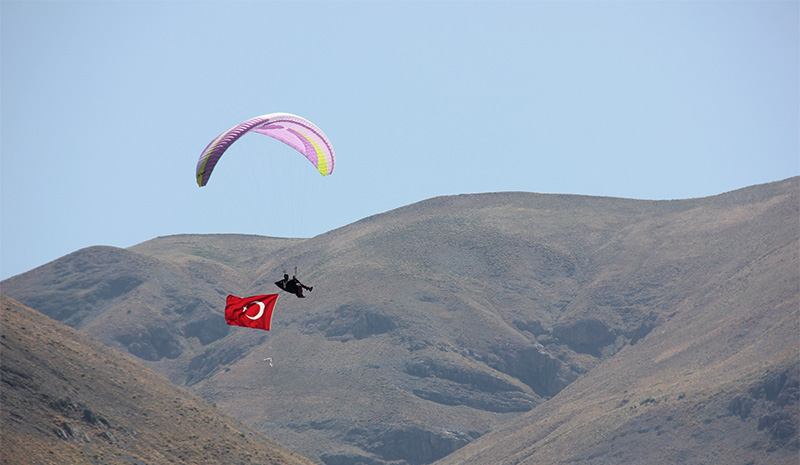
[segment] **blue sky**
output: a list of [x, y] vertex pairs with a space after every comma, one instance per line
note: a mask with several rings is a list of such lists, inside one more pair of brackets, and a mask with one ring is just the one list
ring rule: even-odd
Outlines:
[[[160, 236], [182, 233], [241, 233], [308, 238], [372, 215], [436, 196], [480, 192], [519, 191], [658, 199], [703, 197], [800, 174], [800, 2], [794, 1], [433, 2], [81, 1], [1, 1], [0, 10], [0, 278], [8, 278], [90, 245], [127, 247]], [[222, 158], [208, 186], [198, 189], [193, 174], [198, 156], [212, 138], [243, 120], [271, 112], [290, 112], [306, 117], [324, 130], [337, 152], [334, 174], [323, 179], [299, 154], [269, 138], [252, 134], [242, 139]]]

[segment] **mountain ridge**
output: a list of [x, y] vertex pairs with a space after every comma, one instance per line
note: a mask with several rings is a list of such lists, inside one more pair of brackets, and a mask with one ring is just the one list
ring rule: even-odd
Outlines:
[[[758, 276], [772, 277], [775, 289], [797, 300], [797, 269], [773, 258], [778, 251], [791, 257], [798, 244], [798, 179], [794, 178], [704, 198], [684, 200], [648, 200], [511, 192], [438, 197], [372, 216], [307, 240], [235, 235], [184, 235], [159, 238], [125, 249], [86, 249], [3, 282], [4, 293], [67, 322], [116, 349], [140, 358], [141, 362], [320, 463], [425, 464], [443, 458], [472, 442], [453, 458], [480, 447], [481, 437], [558, 402], [560, 394], [618, 356], [649, 348], [659, 329], [678, 321], [700, 331], [711, 330], [712, 316], [694, 321], [685, 317], [700, 309], [720, 317], [727, 294], [780, 315], [796, 315], [796, 309], [754, 290], [770, 288]], [[231, 330], [219, 315], [225, 296], [279, 292], [272, 282], [296, 265], [302, 280], [315, 287], [305, 300], [281, 294], [270, 334]], [[254, 396], [270, 399], [261, 406], [243, 408], [242, 399]], [[724, 327], [716, 333], [720, 338], [736, 338]], [[630, 365], [644, 371], [641, 361]]]

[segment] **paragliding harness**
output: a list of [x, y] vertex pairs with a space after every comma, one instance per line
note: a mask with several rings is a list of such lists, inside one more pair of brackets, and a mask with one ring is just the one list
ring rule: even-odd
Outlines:
[[303, 288], [309, 291], [313, 291], [313, 286], [310, 287], [303, 284], [296, 278], [297, 270], [295, 266], [295, 272], [290, 280], [289, 277], [285, 270], [283, 279], [275, 282], [276, 286], [285, 291], [294, 294], [299, 298], [306, 298], [303, 294]]

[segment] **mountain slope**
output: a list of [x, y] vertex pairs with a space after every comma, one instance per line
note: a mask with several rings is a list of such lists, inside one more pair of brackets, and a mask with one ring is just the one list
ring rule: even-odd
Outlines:
[[0, 384], [2, 399], [2, 425], [0, 436], [3, 464], [149, 464], [162, 463], [207, 464], [236, 463], [301, 465], [311, 463], [249, 427], [217, 411], [198, 398], [171, 384], [167, 380], [88, 337], [2, 295], [2, 330], [0, 337], [2, 352], [2, 377]]
[[563, 390], [544, 405], [441, 460], [437, 465], [501, 463], [526, 464], [551, 464], [585, 462], [596, 464], [718, 463], [735, 464], [796, 464], [800, 456], [800, 374], [799, 370], [800, 306], [798, 268], [798, 245], [796, 241], [765, 254], [704, 295], [701, 302], [687, 302], [675, 308], [676, 315], [635, 346], [628, 347]]
[[[125, 249], [92, 246], [2, 283], [5, 293], [126, 353], [223, 409], [311, 458], [329, 465], [356, 463], [424, 464], [440, 459], [514, 419], [535, 416], [591, 378], [620, 357], [656, 357], [646, 349], [658, 339], [663, 352], [707, 349], [696, 341], [736, 340], [744, 325], [716, 328], [707, 322], [724, 320], [731, 301], [748, 302], [746, 308], [763, 310], [751, 337], [792, 316], [791, 298], [797, 295], [797, 269], [773, 258], [787, 256], [798, 247], [798, 177], [703, 199], [656, 201], [522, 193], [475, 194], [436, 198], [371, 217], [305, 241], [238, 235], [184, 235], [159, 238]], [[305, 300], [282, 294], [269, 333], [226, 326], [222, 315], [225, 296], [279, 292], [272, 282], [297, 265], [302, 280], [315, 287]], [[639, 362], [614, 373], [623, 385], [645, 382], [664, 383]], [[765, 349], [753, 352], [753, 365], [769, 366], [784, 356], [756, 339], [742, 339]], [[682, 336], [693, 332], [714, 337], [686, 340]], [[741, 384], [761, 382], [755, 378], [741, 378]], [[719, 357], [740, 352], [719, 350]], [[715, 357], [698, 366], [715, 365]]]

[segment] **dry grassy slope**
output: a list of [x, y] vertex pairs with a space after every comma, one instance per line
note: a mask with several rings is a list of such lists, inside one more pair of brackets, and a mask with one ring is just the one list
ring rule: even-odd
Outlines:
[[[789, 310], [753, 284], [755, 275], [769, 278], [780, 292], [797, 295], [796, 269], [761, 260], [780, 250], [797, 249], [798, 177], [704, 199], [653, 201], [521, 193], [480, 194], [437, 198], [371, 217], [308, 240], [290, 240], [249, 236], [175, 236], [155, 239], [129, 249], [89, 248], [3, 282], [4, 292], [94, 336], [113, 347], [140, 357], [143, 363], [315, 460], [331, 465], [350, 463], [428, 464], [538, 405], [531, 414], [550, 410], [548, 399], [573, 381], [643, 347], [668, 327], [671, 335], [684, 334], [693, 308], [709, 312], [706, 319], [721, 319], [726, 307], [712, 303], [748, 296], [754, 308], [765, 309], [764, 328]], [[273, 280], [295, 266], [315, 289], [305, 300], [282, 295], [270, 333], [225, 327], [221, 314], [225, 295], [273, 292]], [[631, 369], [619, 383], [630, 384], [652, 377]], [[755, 353], [768, 363], [774, 354], [764, 351]], [[735, 336], [713, 331], [724, 341]]]
[[799, 424], [800, 376], [798, 369], [800, 343], [800, 302], [798, 296], [798, 244], [796, 240], [768, 252], [705, 293], [700, 301], [688, 300], [675, 308], [676, 315], [635, 346], [628, 347], [574, 383], [544, 405], [516, 419], [444, 459], [436, 464], [553, 464], [583, 462], [598, 464], [690, 464], [713, 463], [738, 464], [796, 464], [800, 456]]
[[200, 399], [104, 345], [7, 297], [2, 295], [2, 329], [0, 336], [2, 351], [2, 377], [0, 384], [2, 399], [2, 421], [0, 429], [1, 464], [24, 464], [220, 464], [224, 463], [301, 465], [311, 463], [246, 425], [221, 413]]

